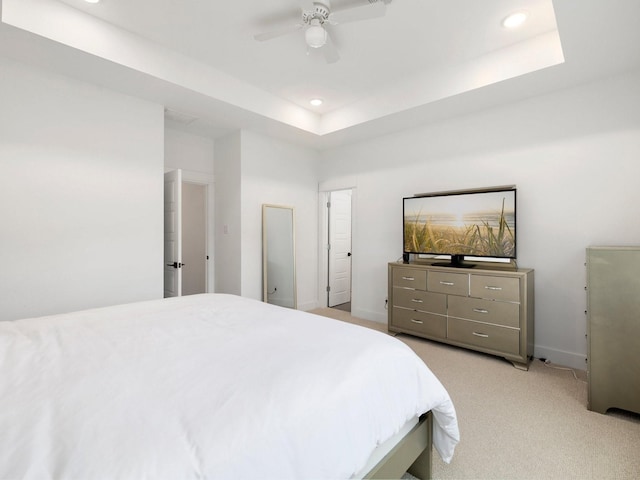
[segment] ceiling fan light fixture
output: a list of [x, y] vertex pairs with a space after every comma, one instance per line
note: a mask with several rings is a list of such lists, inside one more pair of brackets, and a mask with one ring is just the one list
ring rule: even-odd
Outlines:
[[310, 26], [306, 29], [305, 34], [305, 39], [308, 46], [312, 48], [319, 48], [325, 45], [327, 38], [327, 32], [323, 27], [318, 20], [313, 20]]

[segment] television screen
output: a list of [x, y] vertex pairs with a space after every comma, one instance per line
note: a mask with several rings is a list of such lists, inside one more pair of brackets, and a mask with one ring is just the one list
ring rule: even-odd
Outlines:
[[403, 198], [404, 253], [421, 254], [450, 255], [459, 260], [464, 256], [487, 257], [516, 259], [516, 191], [513, 187], [504, 189], [432, 194]]

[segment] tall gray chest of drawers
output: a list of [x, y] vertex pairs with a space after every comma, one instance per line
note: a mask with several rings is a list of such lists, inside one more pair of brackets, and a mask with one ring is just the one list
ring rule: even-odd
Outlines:
[[388, 264], [388, 327], [390, 331], [414, 335], [503, 357], [511, 362], [518, 368], [527, 370], [529, 360], [533, 354], [534, 328], [534, 271], [530, 269], [494, 269], [478, 267], [471, 269], [445, 267], [416, 263], [408, 264], [393, 262]]
[[610, 408], [617, 408], [640, 413], [640, 247], [589, 247], [587, 251], [587, 339], [588, 409], [594, 411], [604, 413]]

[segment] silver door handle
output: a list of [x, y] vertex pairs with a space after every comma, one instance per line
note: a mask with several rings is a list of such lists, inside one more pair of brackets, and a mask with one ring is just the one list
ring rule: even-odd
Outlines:
[[423, 324], [423, 321], [414, 319], [412, 317], [411, 322], [418, 324]]
[[404, 277], [403, 275], [402, 279], [405, 280], [409, 281], [413, 281], [416, 279], [413, 277]]
[[489, 311], [485, 309], [481, 309], [475, 308], [472, 310], [477, 313], [486, 314], [490, 313], [489, 312]]
[[423, 303], [423, 300], [417, 299], [411, 299], [411, 302], [418, 303]]
[[484, 288], [489, 290], [500, 291], [502, 290], [502, 287], [490, 286], [485, 286]]
[[454, 282], [452, 282], [440, 281], [440, 284], [448, 286], [454, 286]]
[[475, 336], [481, 337], [484, 338], [488, 338], [489, 336], [489, 335], [481, 333], [475, 332], [471, 333]]

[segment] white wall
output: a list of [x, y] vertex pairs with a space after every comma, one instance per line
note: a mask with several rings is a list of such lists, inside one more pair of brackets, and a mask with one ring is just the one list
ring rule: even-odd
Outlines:
[[[394, 134], [321, 154], [243, 130], [215, 142], [216, 214], [216, 291], [261, 298], [261, 206], [263, 202], [295, 206], [299, 309], [317, 306], [318, 230], [318, 178], [322, 189], [356, 188], [354, 202], [353, 313], [366, 318], [385, 322], [386, 263], [401, 257], [401, 197], [419, 192], [509, 184], [518, 185], [518, 264], [536, 269], [536, 354], [567, 365], [584, 367], [586, 344], [584, 247], [597, 244], [639, 244], [640, 223], [634, 221], [640, 193], [636, 186], [640, 170], [640, 71], [622, 76]], [[0, 258], [0, 319], [10, 319], [162, 296], [162, 228], [163, 114], [162, 107], [0, 58], [0, 163], [0, 216], [2, 223]], [[170, 167], [184, 149], [195, 148], [195, 170], [209, 165], [201, 154], [211, 147], [170, 131]]]
[[377, 321], [386, 321], [387, 262], [397, 260], [402, 254], [401, 197], [423, 192], [512, 184], [518, 186], [518, 264], [535, 269], [535, 354], [559, 363], [585, 369], [586, 352], [585, 247], [598, 244], [625, 245], [640, 243], [640, 224], [637, 220], [637, 207], [640, 203], [640, 71], [471, 115], [426, 126], [323, 153], [320, 183], [335, 188], [357, 185], [354, 216], [352, 313]]
[[297, 309], [306, 310], [317, 307], [317, 281], [318, 235], [317, 209], [318, 199], [317, 169], [319, 154], [311, 150], [291, 145], [281, 141], [248, 131], [242, 131], [242, 295], [258, 299], [262, 299], [262, 224], [261, 213], [263, 203], [290, 206], [295, 208], [295, 227], [297, 290]]
[[180, 169], [214, 176], [214, 143], [213, 139], [180, 131], [170, 128], [165, 128], [165, 170]]
[[57, 313], [86, 308], [162, 297], [163, 107], [0, 58], [0, 166], [0, 210], [2, 247], [0, 251], [0, 320]]
[[241, 221], [241, 134], [239, 131], [216, 140], [214, 148], [215, 153], [214, 174], [216, 180], [215, 193], [215, 289], [217, 293], [241, 294], [241, 244], [242, 240]]

